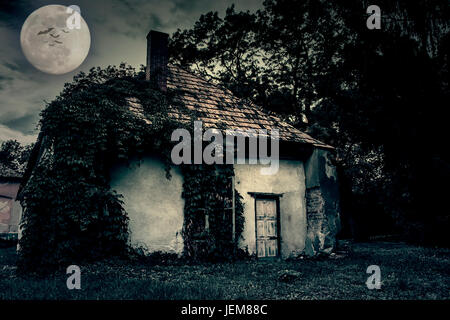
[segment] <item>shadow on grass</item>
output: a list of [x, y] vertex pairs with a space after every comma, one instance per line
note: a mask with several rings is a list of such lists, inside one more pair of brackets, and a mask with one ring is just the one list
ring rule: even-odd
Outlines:
[[[286, 261], [258, 261], [250, 260], [231, 263], [201, 264], [185, 264], [165, 258], [146, 261], [122, 261], [116, 260], [98, 262], [81, 267], [81, 290], [68, 290], [66, 286], [65, 266], [56, 274], [42, 278], [17, 276], [15, 270], [15, 248], [0, 248], [0, 299], [137, 299], [163, 300], [202, 299], [212, 300], [219, 299], [386, 299], [450, 299], [450, 250], [417, 247], [399, 243], [376, 242], [353, 244], [347, 255], [337, 258], [306, 259]], [[368, 290], [365, 284], [368, 276], [366, 272], [368, 266], [373, 264], [379, 265], [381, 269], [382, 286], [381, 290]], [[286, 274], [292, 276], [286, 282]]]

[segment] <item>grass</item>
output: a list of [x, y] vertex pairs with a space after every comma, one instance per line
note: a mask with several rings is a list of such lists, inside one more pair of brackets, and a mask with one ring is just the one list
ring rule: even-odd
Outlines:
[[[0, 300], [9, 299], [139, 299], [163, 300], [182, 299], [274, 299], [278, 300], [297, 299], [449, 299], [450, 280], [450, 249], [437, 249], [417, 247], [400, 243], [374, 242], [353, 244], [350, 253], [340, 258], [330, 259], [283, 261], [244, 261], [233, 263], [194, 265], [146, 265], [141, 263], [119, 262], [103, 262], [81, 267], [81, 290], [68, 290], [66, 286], [67, 276], [63, 273], [46, 278], [18, 277], [15, 271], [15, 248], [0, 248]], [[382, 288], [378, 290], [368, 290], [365, 284], [368, 276], [365, 269], [372, 264], [380, 265], [381, 271]], [[280, 281], [280, 274], [287, 270], [296, 274], [297, 278], [287, 282]]]

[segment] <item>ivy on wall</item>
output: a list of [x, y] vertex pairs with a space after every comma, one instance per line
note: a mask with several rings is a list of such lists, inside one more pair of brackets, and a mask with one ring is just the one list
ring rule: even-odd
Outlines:
[[236, 255], [237, 245], [244, 226], [243, 205], [239, 193], [235, 190], [235, 237], [233, 242], [232, 231], [233, 226], [232, 209], [233, 203], [232, 186], [232, 178], [234, 170], [232, 165], [184, 165], [183, 170], [184, 181], [183, 188], [183, 196], [185, 200], [184, 215], [185, 220], [183, 234], [186, 255], [199, 260], [219, 261], [233, 259]]
[[[170, 137], [173, 130], [184, 125], [168, 117], [168, 106], [185, 110], [176, 97], [177, 92], [170, 91], [163, 93], [144, 80], [143, 68], [138, 72], [128, 65], [122, 64], [118, 67], [110, 66], [105, 69], [94, 68], [87, 74], [82, 72], [75, 77], [72, 83], [65, 84], [64, 89], [56, 99], [48, 104], [41, 114], [40, 126], [41, 130], [40, 140], [35, 147], [41, 159], [30, 169], [29, 178], [18, 197], [24, 208], [18, 265], [20, 271], [53, 270], [70, 264], [96, 260], [113, 256], [127, 256], [132, 249], [128, 244], [128, 219], [119, 194], [110, 189], [109, 174], [112, 166], [118, 163], [128, 164], [130, 159], [152, 152], [159, 154], [166, 163], [167, 177], [170, 178], [170, 153], [172, 146]], [[200, 219], [202, 210], [210, 216], [210, 231], [202, 236], [209, 247], [208, 256], [225, 256], [237, 243], [230, 243], [231, 234], [229, 230], [231, 223], [228, 217], [229, 195], [231, 191], [230, 178], [233, 173], [232, 166], [182, 165], [184, 178], [185, 220], [184, 234], [187, 256], [198, 257], [191, 250], [192, 239], [197, 239], [196, 229], [192, 227]], [[129, 110], [128, 98], [136, 98], [142, 106], [146, 118], [152, 122], [150, 126]], [[236, 207], [236, 234], [238, 239], [243, 227], [242, 205], [237, 196]], [[189, 130], [193, 127], [184, 123], [185, 128]]]

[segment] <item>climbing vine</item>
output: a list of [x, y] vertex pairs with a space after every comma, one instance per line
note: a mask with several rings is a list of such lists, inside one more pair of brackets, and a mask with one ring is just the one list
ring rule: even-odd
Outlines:
[[243, 205], [239, 193], [235, 190], [235, 238], [232, 237], [233, 220], [232, 215], [233, 202], [232, 193], [232, 178], [234, 174], [233, 165], [190, 165], [183, 167], [184, 182], [183, 187], [183, 196], [185, 200], [184, 219], [185, 219], [183, 235], [186, 255], [199, 260], [220, 261], [230, 259], [236, 256], [237, 245], [244, 226]]
[[[124, 63], [117, 67], [111, 65], [105, 69], [93, 68], [87, 74], [82, 72], [75, 77], [72, 83], [65, 84], [64, 89], [56, 99], [49, 103], [41, 113], [40, 127], [41, 131], [38, 141], [33, 151], [36, 163], [29, 166], [26, 174], [28, 180], [18, 196], [24, 209], [21, 225], [23, 231], [20, 242], [18, 266], [21, 271], [51, 270], [70, 264], [96, 260], [113, 256], [127, 256], [132, 249], [128, 244], [128, 220], [120, 195], [110, 188], [110, 171], [113, 165], [120, 163], [127, 164], [130, 160], [151, 152], [160, 155], [166, 164], [167, 179], [170, 179], [170, 152], [173, 144], [170, 140], [171, 132], [183, 126], [189, 130], [192, 126], [178, 122], [168, 115], [169, 107], [186, 110], [176, 97], [178, 93], [172, 90], [163, 93], [144, 79], [143, 67], [139, 72]], [[192, 257], [193, 240], [198, 238], [193, 227], [201, 209], [209, 215], [210, 228], [208, 233], [201, 236], [208, 245], [208, 255], [226, 255], [237, 244], [230, 242], [231, 234], [229, 230], [230, 222], [220, 225], [228, 218], [229, 195], [231, 191], [230, 178], [233, 173], [232, 166], [183, 165], [184, 180], [185, 216], [184, 236], [186, 244], [186, 255]], [[242, 206], [237, 196], [236, 207], [236, 234], [238, 239], [243, 227]], [[130, 110], [130, 99], [142, 106], [143, 118]]]

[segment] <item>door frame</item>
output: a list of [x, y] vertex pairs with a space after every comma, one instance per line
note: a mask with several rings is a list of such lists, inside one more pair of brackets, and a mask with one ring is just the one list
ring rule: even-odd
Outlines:
[[[268, 259], [279, 259], [281, 256], [281, 241], [280, 206], [280, 199], [284, 194], [268, 193], [252, 192], [248, 192], [254, 199], [254, 205], [255, 211], [254, 209], [255, 221], [255, 243], [256, 255], [257, 259], [265, 260]], [[257, 208], [256, 201], [258, 200], [274, 200], [276, 203], [276, 216], [277, 228], [276, 226], [277, 232], [277, 255], [273, 257], [261, 257], [263, 258], [258, 257], [258, 241], [257, 235], [258, 237], [257, 228]]]

